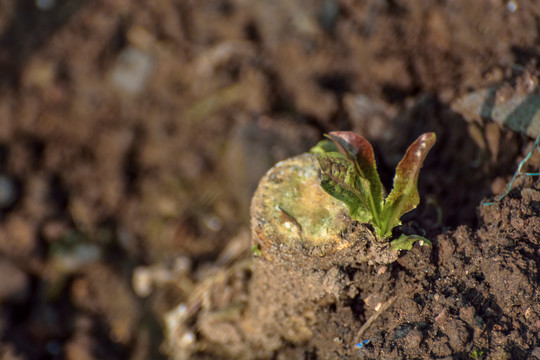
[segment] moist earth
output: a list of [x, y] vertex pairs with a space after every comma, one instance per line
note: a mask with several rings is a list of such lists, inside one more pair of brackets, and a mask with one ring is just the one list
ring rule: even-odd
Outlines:
[[511, 196], [494, 205], [480, 207], [480, 226], [476, 232], [464, 226], [437, 236], [433, 251], [417, 248], [401, 257], [391, 270], [395, 277], [392, 293], [398, 296], [393, 308], [374, 325], [370, 334], [364, 338], [373, 340], [360, 351], [360, 358], [379, 359], [428, 357], [441, 358], [468, 359], [472, 358], [509, 359], [533, 358], [538, 355], [540, 323], [540, 290], [538, 284], [540, 224], [539, 213], [540, 190], [537, 182], [535, 187], [513, 192]]
[[[271, 261], [263, 257], [256, 259], [250, 289], [244, 288], [246, 311], [232, 319], [216, 320], [215, 314], [224, 310], [223, 306], [207, 305], [196, 320], [196, 327], [202, 329], [200, 342], [209, 353], [219, 358], [372, 359], [420, 358], [449, 359], [529, 359], [538, 355], [540, 328], [539, 246], [540, 232], [540, 181], [531, 187], [512, 192], [500, 202], [480, 207], [480, 224], [477, 230], [464, 226], [434, 236], [433, 247], [416, 245], [390, 265], [377, 265], [349, 260], [331, 268], [316, 265], [316, 261], [307, 262], [299, 255], [295, 262]], [[234, 340], [222, 337], [223, 324], [227, 324], [243, 335]], [[244, 326], [254, 316], [259, 326]], [[222, 289], [210, 292], [214, 298]]]
[[[539, 190], [537, 176], [521, 176], [508, 196], [488, 206], [482, 204], [504, 193], [513, 173], [534, 142], [525, 132], [481, 110], [504, 105], [505, 99], [524, 100], [537, 96], [540, 49], [540, 9], [536, 1], [457, 1], [255, 0], [143, 1], [107, 0], [0, 0], [0, 359], [222, 359], [228, 353], [217, 345], [228, 342], [250, 352], [232, 324], [243, 316], [252, 279], [249, 202], [260, 179], [276, 162], [305, 152], [331, 130], [353, 130], [365, 136], [374, 146], [381, 178], [387, 189], [391, 188], [393, 172], [408, 145], [422, 133], [434, 130], [438, 140], [424, 164], [419, 181], [420, 207], [403, 217], [403, 226], [395, 231], [420, 234], [433, 241], [433, 248], [416, 246], [391, 265], [356, 264], [334, 268], [339, 294], [313, 314], [312, 336], [294, 344], [280, 340], [272, 359], [407, 358], [504, 359], [540, 358], [539, 327]], [[489, 104], [467, 103], [467, 95], [502, 83], [506, 93]], [[536, 151], [522, 171], [538, 173], [540, 159]], [[534, 122], [537, 106], [525, 118]]]

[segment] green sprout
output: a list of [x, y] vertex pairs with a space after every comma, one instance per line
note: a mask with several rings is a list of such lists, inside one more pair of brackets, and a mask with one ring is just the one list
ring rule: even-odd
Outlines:
[[483, 357], [484, 353], [483, 351], [479, 350], [473, 350], [470, 355], [469, 354], [470, 359], [477, 360], [481, 359]]
[[[355, 133], [346, 131], [330, 132], [327, 136], [328, 140], [323, 140], [311, 150], [315, 155], [320, 165], [322, 176], [321, 186], [328, 194], [344, 203], [348, 207], [351, 218], [363, 223], [370, 223], [375, 230], [375, 235], [378, 241], [386, 241], [391, 236], [393, 228], [401, 224], [400, 218], [404, 214], [416, 208], [420, 200], [417, 187], [419, 172], [427, 154], [436, 141], [436, 135], [432, 132], [421, 135], [409, 148], [397, 167], [393, 183], [393, 189], [385, 199], [385, 191], [378, 175], [373, 149], [370, 143], [363, 137]], [[415, 241], [421, 241], [430, 246], [429, 240], [417, 235], [403, 235], [390, 243], [392, 248], [410, 250]]]
[[254, 256], [258, 257], [262, 256], [262, 253], [258, 245], [254, 245], [251, 247], [251, 251]]

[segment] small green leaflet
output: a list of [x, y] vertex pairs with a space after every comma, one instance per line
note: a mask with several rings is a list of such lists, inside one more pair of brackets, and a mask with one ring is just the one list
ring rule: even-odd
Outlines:
[[372, 219], [369, 209], [366, 205], [368, 188], [365, 179], [357, 177], [351, 162], [340, 153], [330, 152], [332, 153], [321, 153], [316, 155], [322, 170], [322, 176], [321, 187], [329, 194], [333, 197], [345, 203], [349, 209], [350, 216], [355, 219], [362, 222], [368, 222]]
[[427, 154], [436, 141], [435, 133], [425, 133], [418, 138], [407, 150], [405, 155], [396, 168], [396, 172], [393, 183], [393, 188], [391, 192], [385, 200], [383, 215], [385, 231], [384, 236], [390, 236], [393, 228], [401, 224], [400, 218], [404, 214], [414, 209], [419, 204], [420, 198], [417, 187], [419, 174], [421, 168]]
[[417, 235], [408, 235], [402, 234], [399, 238], [390, 242], [390, 247], [395, 250], [411, 250], [414, 244], [417, 240], [421, 245], [425, 245], [430, 246], [432, 245], [430, 241], [424, 237]]

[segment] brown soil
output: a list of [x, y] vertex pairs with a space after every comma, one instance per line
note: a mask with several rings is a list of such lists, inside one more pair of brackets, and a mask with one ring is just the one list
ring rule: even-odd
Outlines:
[[[395, 167], [407, 146], [423, 132], [436, 131], [438, 140], [420, 173], [421, 206], [403, 218], [404, 225], [398, 230], [423, 234], [433, 242], [433, 248], [416, 246], [389, 266], [360, 264], [337, 267], [332, 270], [340, 285], [338, 295], [312, 314], [311, 337], [296, 342], [279, 340], [269, 359], [394, 359], [398, 358], [511, 359], [540, 358], [540, 187], [536, 177], [521, 177], [508, 197], [489, 207], [481, 203], [504, 191], [518, 163], [530, 149], [531, 139], [486, 120], [468, 123], [452, 104], [465, 93], [516, 78], [531, 78], [530, 86], [537, 87], [540, 55], [540, 8], [535, 1], [433, 1], [276, 0], [127, 1], [123, 0], [67, 1], [2, 0], [0, 12], [0, 359], [220, 359], [237, 350], [253, 355], [233, 325], [244, 313], [250, 286], [249, 202], [260, 178], [276, 161], [308, 151], [326, 132], [339, 129], [359, 131], [373, 143], [383, 183], [389, 188]], [[171, 345], [164, 316], [182, 304], [187, 315], [177, 327], [182, 340]], [[535, 154], [527, 168], [538, 172], [540, 160]], [[370, 339], [360, 350], [353, 344]], [[226, 344], [241, 344], [228, 353]]]

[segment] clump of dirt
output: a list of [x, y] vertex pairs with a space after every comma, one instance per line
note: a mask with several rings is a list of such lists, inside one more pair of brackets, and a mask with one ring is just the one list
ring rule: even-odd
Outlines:
[[[361, 267], [365, 264], [390, 264], [397, 259], [399, 252], [390, 248], [388, 242], [377, 242], [371, 231], [365, 226], [350, 218], [346, 206], [326, 193], [320, 185], [321, 177], [319, 165], [314, 155], [307, 153], [280, 162], [267, 172], [260, 182], [251, 204], [252, 249], [257, 256], [253, 258], [249, 283], [241, 287], [243, 291], [230, 298], [221, 295], [222, 287], [226, 287], [231, 275], [225, 275], [220, 282], [221, 286], [201, 286], [195, 293], [204, 292], [204, 298], [211, 299], [201, 304], [197, 315], [186, 316], [175, 311], [168, 314], [168, 322], [186, 325], [188, 321], [193, 321], [199, 331], [197, 348], [204, 348], [206, 352], [234, 359], [272, 358], [276, 352], [293, 347], [300, 349], [319, 335], [333, 338], [342, 332], [335, 328], [336, 334], [320, 328], [329, 306], [342, 306], [341, 299], [350, 286], [349, 274], [341, 270]], [[172, 350], [185, 336], [185, 331], [180, 331], [177, 324], [167, 334]], [[353, 318], [342, 318], [347, 322], [350, 336], [362, 325]], [[326, 352], [339, 351], [342, 347], [341, 342], [334, 342], [326, 345]], [[173, 350], [173, 354], [182, 354], [181, 359], [191, 357], [189, 346], [179, 351]], [[223, 316], [232, 308], [236, 308], [235, 317]], [[222, 335], [224, 328], [230, 328], [227, 336]]]
[[368, 229], [349, 217], [346, 206], [326, 193], [320, 185], [321, 177], [317, 161], [313, 154], [304, 154], [278, 163], [262, 178], [254, 195], [251, 208], [252, 242], [261, 254], [254, 261], [246, 317], [245, 338], [263, 351], [249, 357], [268, 357], [285, 344], [298, 346], [310, 341], [314, 336], [313, 328], [322, 323], [318, 313], [337, 301], [341, 296], [348, 278], [338, 269], [361, 263], [392, 263], [399, 253], [385, 244], [377, 243], [373, 235]]

